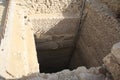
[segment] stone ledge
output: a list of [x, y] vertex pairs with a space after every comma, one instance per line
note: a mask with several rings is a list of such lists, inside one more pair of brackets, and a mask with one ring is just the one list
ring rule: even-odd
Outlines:
[[7, 21], [5, 26], [6, 26], [4, 39], [2, 39], [0, 47], [0, 76], [1, 76], [7, 79], [14, 79], [19, 78], [23, 76], [28, 76], [26, 75], [34, 73], [39, 72], [39, 65], [37, 61], [37, 56], [36, 52], [34, 39], [33, 32], [31, 29], [31, 24], [25, 25], [23, 13], [21, 14], [18, 13], [21, 12], [22, 9], [21, 8], [16, 6], [14, 2], [12, 2], [12, 0], [10, 0], [11, 2], [10, 3], [8, 16]]
[[50, 49], [55, 49], [68, 47], [72, 47], [74, 44], [73, 40], [74, 42], [74, 35], [66, 34], [62, 34], [64, 35], [44, 35], [38, 38], [36, 38], [36, 48], [41, 50]]

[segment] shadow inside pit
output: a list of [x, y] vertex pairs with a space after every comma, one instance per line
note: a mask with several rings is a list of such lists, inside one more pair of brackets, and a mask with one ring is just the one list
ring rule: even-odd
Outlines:
[[[49, 35], [52, 36], [53, 42], [52, 40], [48, 40], [50, 41], [48, 42], [44, 40], [42, 44], [41, 42], [40, 44], [40, 42], [36, 40], [37, 52], [38, 61], [40, 65], [40, 69], [41, 73], [54, 73], [60, 71], [64, 69], [69, 69], [70, 62], [71, 60], [71, 55], [74, 53], [72, 53], [74, 42], [75, 35], [77, 31], [77, 27], [79, 26], [79, 16], [76, 17], [76, 15], [80, 15], [81, 5], [81, 1], [77, 2], [79, 0], [71, 0], [71, 2], [68, 7], [64, 10], [63, 10], [62, 14], [64, 17], [64, 19], [61, 18], [61, 19], [57, 24], [50, 28], [47, 32], [41, 34], [45, 35]], [[68, 35], [73, 35], [73, 36], [69, 38], [71, 39], [65, 37], [66, 33]], [[56, 42], [58, 46], [57, 47], [57, 48], [52, 46], [55, 46], [54, 42]], [[42, 23], [43, 21], [45, 22], [40, 24], [47, 24], [46, 22], [48, 21], [44, 21], [44, 20], [43, 18]], [[53, 49], [49, 49], [47, 48], [46, 50], [46, 47], [50, 47], [48, 46], [53, 47]], [[62, 35], [59, 37], [55, 36], [57, 35]], [[53, 19], [53, 22], [55, 22], [55, 19]], [[41, 47], [45, 47], [45, 49], [41, 49], [43, 48]], [[40, 29], [42, 29], [45, 27], [41, 26], [44, 27]], [[40, 23], [38, 22], [37, 22], [38, 24]], [[41, 45], [43, 44], [43, 46]], [[51, 21], [52, 23], [52, 20]], [[65, 46], [66, 45], [68, 46]]]

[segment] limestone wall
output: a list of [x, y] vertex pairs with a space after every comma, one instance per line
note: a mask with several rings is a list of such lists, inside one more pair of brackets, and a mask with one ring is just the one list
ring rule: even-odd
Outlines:
[[[7, 9], [7, 16], [5, 21], [5, 31], [4, 38], [2, 38], [0, 46], [0, 76], [5, 78], [8, 79], [14, 79], [19, 78], [26, 75], [34, 73], [39, 72], [39, 65], [37, 60], [37, 56], [35, 46], [34, 38], [33, 34], [33, 30], [31, 28], [31, 24], [29, 23], [26, 24], [26, 21], [24, 19], [24, 12], [22, 12], [22, 10], [20, 6], [17, 6], [15, 1], [11, 0], [9, 0], [9, 3], [5, 5], [9, 5]], [[4, 25], [4, 22], [2, 22], [3, 23]], [[7, 1], [8, 3], [8, 0]]]
[[116, 12], [114, 13], [118, 16], [116, 17], [119, 17], [120, 11], [120, 0], [99, 0], [108, 6], [113, 12]]
[[36, 0], [38, 1], [34, 0], [30, 1], [32, 0], [25, 0], [24, 2], [26, 7], [29, 8], [29, 12], [28, 10], [29, 14], [48, 14], [59, 13], [64, 12], [62, 13], [74, 14], [72, 15], [78, 14], [79, 16], [78, 12], [79, 12], [80, 1], [76, 0]]
[[96, 0], [88, 0], [91, 1], [87, 3], [90, 3], [86, 5], [86, 12], [88, 13], [87, 16], [84, 21], [81, 32], [80, 33], [79, 40], [77, 45], [77, 49], [74, 56], [72, 61], [72, 65], [75, 67], [76, 65], [76, 67], [81, 65], [85, 65], [89, 67], [92, 66], [97, 66], [103, 63], [102, 60], [108, 53], [110, 53], [112, 45], [116, 43], [117, 42], [119, 42], [120, 38], [120, 26], [119, 21], [114, 17], [114, 13], [110, 10], [112, 9], [107, 8], [107, 6], [103, 4]]

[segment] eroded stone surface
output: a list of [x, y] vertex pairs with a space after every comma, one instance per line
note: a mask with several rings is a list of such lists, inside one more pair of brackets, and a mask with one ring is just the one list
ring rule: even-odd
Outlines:
[[72, 13], [70, 14], [76, 13], [74, 14], [78, 13], [79, 9], [80, 4], [79, 6], [80, 1], [78, 0], [31, 0], [33, 1], [29, 0], [25, 0], [24, 3], [25, 1], [25, 6], [30, 9], [29, 12], [31, 14], [35, 14], [33, 13], [38, 14], [40, 13], [44, 14], [59, 13], [63, 12], [66, 13], [70, 13], [68, 14]]
[[105, 80], [105, 76], [102, 74], [100, 74], [98, 70], [100, 68], [95, 68], [87, 69], [84, 67], [81, 67], [77, 68], [78, 69], [72, 71], [66, 70], [64, 70], [60, 72], [49, 74], [44, 74], [44, 73], [33, 75], [29, 77], [26, 77], [18, 80]]
[[27, 75], [31, 73], [39, 72], [39, 66], [37, 61], [37, 57], [35, 48], [35, 44], [34, 40], [33, 31], [31, 28], [31, 24], [26, 24], [24, 20], [24, 13], [21, 14], [22, 10], [21, 7], [16, 6], [16, 3], [12, 0], [10, 0], [9, 5], [9, 7], [7, 9], [7, 16], [4, 27], [5, 26], [6, 27], [5, 30], [4, 38], [2, 40], [0, 46], [0, 76], [8, 79], [12, 79], [21, 78], [19, 77]]
[[114, 45], [112, 49], [110, 54], [103, 59], [105, 60], [103, 60], [105, 64], [107, 67], [107, 68], [111, 73], [114, 78], [114, 80], [120, 80], [120, 43], [118, 43]]
[[101, 1], [107, 5], [108, 5], [108, 6], [111, 10], [117, 14], [120, 14], [120, 0], [99, 0]]
[[88, 0], [88, 5], [86, 5], [86, 11], [88, 12], [87, 16], [83, 22], [82, 30], [81, 30], [76, 52], [74, 56], [75, 57], [72, 61], [74, 66], [75, 64], [77, 67], [79, 63], [80, 66], [82, 62], [84, 64], [82, 65], [91, 66], [97, 66], [103, 63], [102, 60], [106, 55], [110, 53], [111, 48], [113, 45], [114, 44], [120, 40], [120, 26], [119, 22], [114, 16], [114, 15], [109, 8], [105, 5], [101, 3], [97, 0]]

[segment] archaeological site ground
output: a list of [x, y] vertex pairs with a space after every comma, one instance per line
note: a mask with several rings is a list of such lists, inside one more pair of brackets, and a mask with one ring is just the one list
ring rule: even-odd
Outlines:
[[0, 0], [0, 80], [120, 80], [120, 0]]

